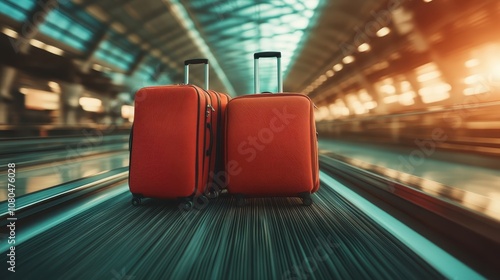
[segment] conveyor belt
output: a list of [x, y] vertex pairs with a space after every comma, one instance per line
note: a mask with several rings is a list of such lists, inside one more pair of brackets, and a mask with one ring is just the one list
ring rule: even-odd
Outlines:
[[[302, 206], [300, 200], [295, 198], [251, 199], [245, 207], [237, 208], [233, 199], [224, 196], [211, 201], [204, 210], [179, 211], [177, 203], [145, 199], [140, 207], [135, 207], [130, 204], [131, 195], [122, 184], [123, 193], [61, 223], [57, 226], [19, 245], [16, 249], [16, 270], [15, 279], [369, 279], [444, 279], [441, 275], [390, 234], [326, 185], [322, 185], [319, 192], [314, 197], [315, 203], [310, 207]], [[2, 261], [5, 265], [6, 254], [2, 254]]]
[[31, 166], [39, 164], [66, 161], [74, 161], [79, 158], [119, 151], [128, 151], [128, 136], [112, 136], [100, 137], [100, 139], [85, 139], [75, 138], [80, 140], [79, 142], [74, 139], [59, 139], [63, 142], [53, 146], [46, 144], [47, 141], [39, 140], [40, 141], [32, 140], [28, 142], [34, 145], [22, 145], [16, 148], [11, 146], [17, 142], [15, 141], [0, 143], [0, 154], [2, 158], [0, 161], [0, 167], [5, 167], [7, 163], [14, 162], [18, 165], [27, 166]]

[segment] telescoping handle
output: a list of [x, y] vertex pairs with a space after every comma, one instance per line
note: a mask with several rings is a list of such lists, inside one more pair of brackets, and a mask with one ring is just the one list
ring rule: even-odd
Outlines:
[[194, 64], [205, 64], [204, 78], [205, 80], [205, 89], [209, 90], [209, 68], [208, 59], [203, 58], [199, 58], [197, 59], [192, 59], [186, 60], [184, 61], [185, 69], [184, 78], [184, 82], [185, 84], [189, 84], [189, 65]]
[[283, 92], [282, 74], [281, 71], [281, 52], [275, 52], [269, 51], [271, 52], [262, 52], [254, 53], [254, 87], [255, 93], [260, 93], [259, 71], [259, 58], [273, 58], [273, 57], [277, 58], [277, 70], [278, 88], [278, 92]]

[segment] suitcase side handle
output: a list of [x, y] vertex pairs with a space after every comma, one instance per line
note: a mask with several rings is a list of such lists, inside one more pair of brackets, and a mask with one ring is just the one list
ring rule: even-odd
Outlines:
[[184, 68], [184, 82], [185, 84], [189, 84], [189, 65], [192, 64], [205, 64], [204, 68], [205, 68], [204, 72], [205, 88], [207, 91], [209, 88], [209, 66], [208, 59], [202, 58], [196, 58], [198, 59], [193, 59], [185, 60], [184, 63], [185, 67]]
[[281, 52], [267, 51], [269, 52], [262, 52], [254, 53], [254, 87], [255, 93], [260, 93], [259, 71], [259, 58], [273, 58], [273, 57], [277, 59], [277, 70], [278, 88], [278, 92], [283, 92], [282, 74], [281, 65]]
[[213, 140], [214, 136], [213, 138], [213, 132], [212, 127], [210, 123], [208, 123], [207, 126], [207, 128], [209, 131], [210, 138], [209, 147], [206, 152], [206, 156], [210, 156], [212, 152], [214, 139]]

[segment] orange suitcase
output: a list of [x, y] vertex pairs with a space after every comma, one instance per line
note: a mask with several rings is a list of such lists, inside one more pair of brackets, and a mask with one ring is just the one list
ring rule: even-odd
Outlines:
[[210, 189], [211, 181], [210, 177], [223, 159], [216, 159], [215, 155], [221, 152], [216, 150], [220, 145], [217, 140], [217, 134], [221, 134], [223, 115], [228, 98], [225, 94], [209, 91], [193, 85], [189, 85], [189, 64], [205, 64], [205, 82], [208, 89], [208, 59], [203, 59], [185, 60], [185, 84], [164, 86], [146, 87], [139, 90], [135, 97], [135, 118], [131, 133], [130, 146], [129, 187], [133, 196], [132, 203], [139, 206], [142, 197], [147, 197], [171, 199], [183, 198], [185, 203], [180, 205], [186, 210], [193, 206], [193, 202], [206, 201], [204, 194]]
[[[229, 193], [236, 195], [237, 205], [244, 205], [245, 197], [258, 196], [272, 196], [301, 197], [304, 205], [312, 205], [311, 194], [319, 189], [319, 178], [317, 138], [314, 117], [314, 105], [307, 95], [292, 93], [279, 93], [281, 94], [258, 94], [241, 96], [234, 98], [228, 103], [226, 121], [226, 156], [227, 188]], [[255, 53], [255, 91], [259, 93], [258, 68], [258, 60], [262, 57], [276, 57], [278, 62], [278, 90], [282, 92], [281, 69], [281, 53], [277, 52]]]

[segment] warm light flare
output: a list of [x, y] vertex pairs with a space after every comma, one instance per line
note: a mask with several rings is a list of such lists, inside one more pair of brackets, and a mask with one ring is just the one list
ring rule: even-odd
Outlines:
[[396, 89], [393, 85], [385, 84], [387, 85], [382, 85], [380, 88], [381, 91], [387, 94], [394, 94], [396, 93]]
[[341, 71], [343, 69], [343, 65], [339, 63], [335, 65], [334, 65], [332, 69], [337, 72]]
[[441, 77], [442, 76], [440, 72], [437, 70], [435, 71], [434, 71], [419, 75], [417, 78], [418, 81], [420, 82], [424, 82], [433, 80]]
[[343, 58], [342, 62], [345, 64], [349, 64], [355, 61], [355, 58], [352, 56], [347, 56]]
[[123, 105], [121, 108], [121, 114], [123, 118], [127, 119], [131, 122], [133, 122], [134, 116], [134, 106], [128, 105]]
[[26, 108], [37, 110], [55, 110], [59, 109], [59, 95], [52, 92], [35, 89], [29, 88], [20, 88], [19, 91], [25, 95], [25, 104]]
[[388, 27], [384, 27], [382, 28], [376, 32], [376, 35], [379, 37], [383, 37], [388, 35], [391, 31]]
[[384, 103], [387, 104], [395, 103], [399, 101], [399, 96], [397, 95], [390, 95], [392, 96], [388, 96], [384, 97]]
[[15, 31], [6, 27], [5, 26], [2, 30], [2, 34], [3, 33], [8, 36], [12, 38], [17, 39], [18, 37], [18, 33]]
[[369, 44], [365, 43], [361, 44], [358, 48], [358, 51], [361, 52], [366, 52], [370, 50], [371, 50], [371, 46]]
[[86, 97], [81, 97], [79, 100], [79, 104], [82, 106], [83, 110], [91, 112], [100, 112], [102, 109], [102, 101], [96, 98]]
[[465, 66], [468, 68], [473, 68], [479, 66], [480, 62], [478, 59], [471, 59], [465, 62]]
[[422, 100], [425, 104], [433, 103], [445, 100], [449, 98], [450, 96], [450, 92], [452, 88], [450, 84], [444, 83], [439, 83], [431, 86], [424, 87], [419, 90], [419, 95], [421, 96]]
[[45, 43], [44, 43], [40, 41], [35, 39], [31, 39], [29, 42], [32, 46], [42, 49], [46, 47]]

